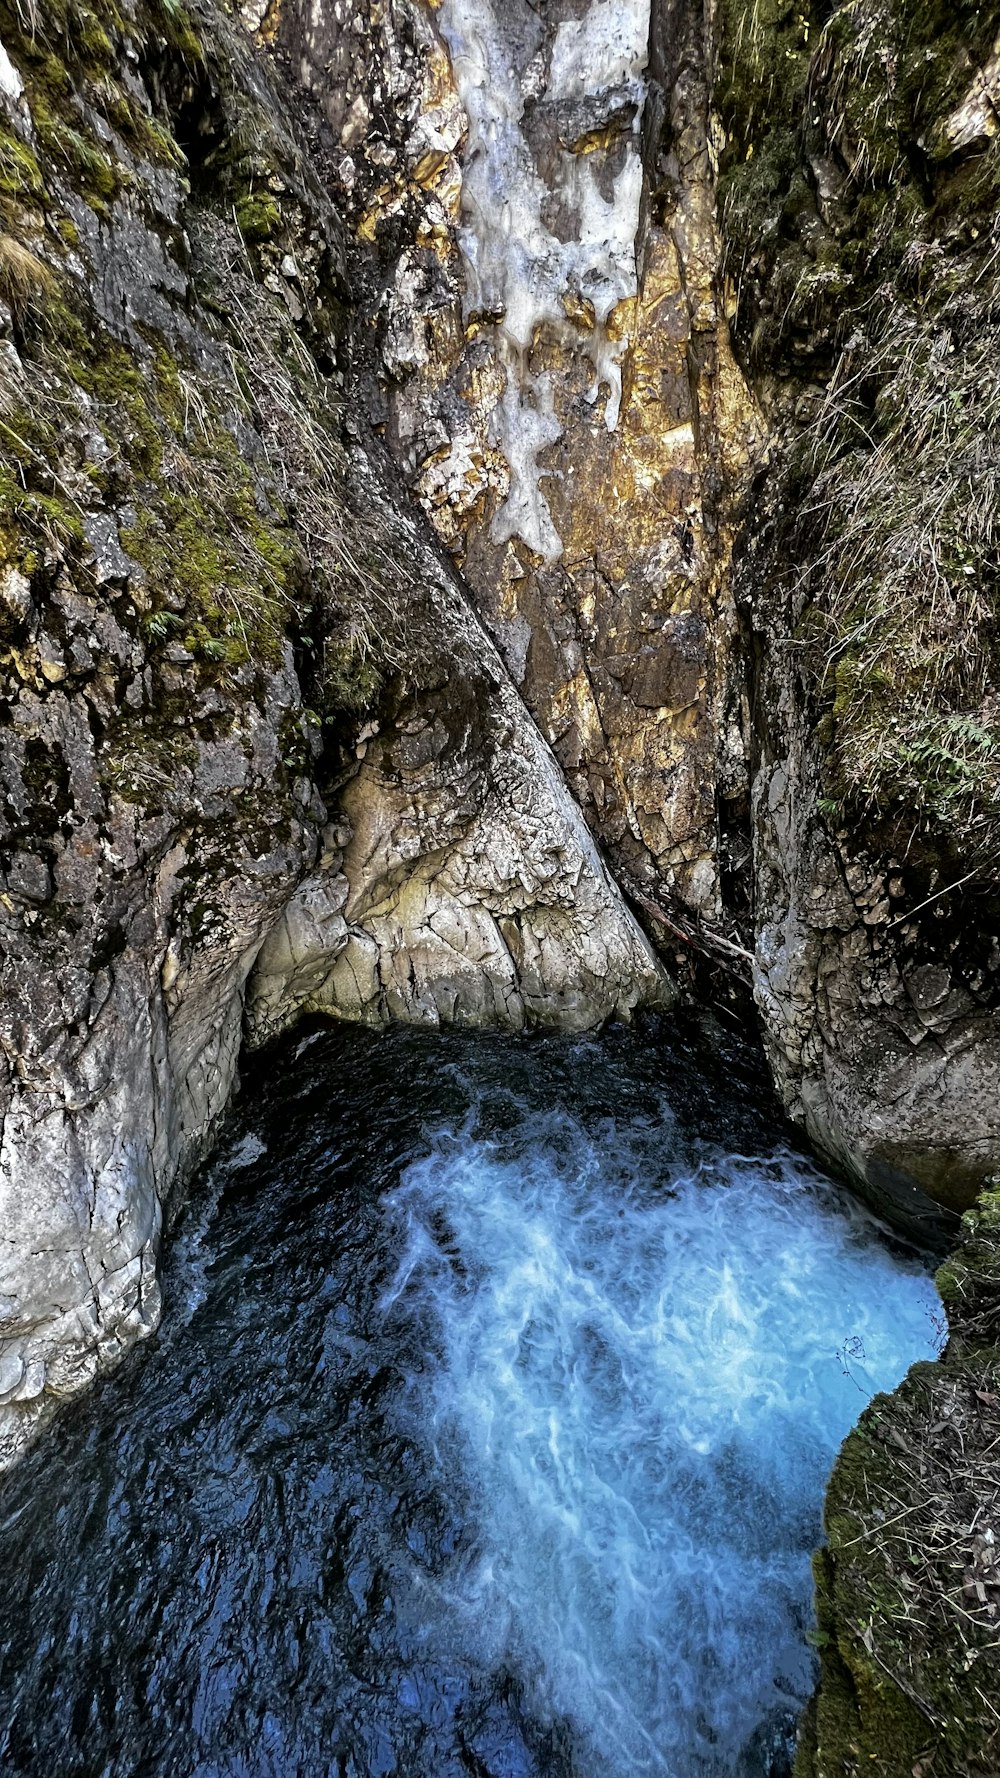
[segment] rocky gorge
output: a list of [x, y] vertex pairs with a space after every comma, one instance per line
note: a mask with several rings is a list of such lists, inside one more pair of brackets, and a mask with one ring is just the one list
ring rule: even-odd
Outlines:
[[[1000, 1171], [997, 609], [997, 161], [1000, 19], [990, 7], [881, 0], [822, 5], [557, 0], [215, 5], [208, 0], [0, 0], [0, 634], [4, 693], [0, 1199], [0, 1455], [15, 1460], [52, 1414], [158, 1323], [161, 1225], [216, 1140], [241, 1061], [302, 1017], [580, 1032], [692, 998], [754, 1008], [783, 1110], [879, 1215], [918, 1241], [957, 1249], [941, 1277], [952, 1332], [943, 1361], [870, 1409], [834, 1471], [818, 1586], [822, 1682], [797, 1755], [802, 1774], [994, 1772], [997, 1742], [990, 1704], [996, 1264], [989, 1183]], [[903, 1555], [876, 1532], [905, 1513]], [[956, 1436], [963, 1463], [938, 1462]]]

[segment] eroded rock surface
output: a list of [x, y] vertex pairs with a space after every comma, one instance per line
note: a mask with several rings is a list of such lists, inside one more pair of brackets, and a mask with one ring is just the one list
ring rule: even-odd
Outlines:
[[307, 8], [281, 0], [264, 24], [322, 106], [338, 145], [329, 162], [346, 213], [369, 253], [369, 310], [379, 338], [379, 365], [367, 398], [416, 494], [466, 576], [483, 617], [593, 829], [615, 863], [707, 916], [720, 915], [720, 806], [746, 798], [731, 648], [734, 618], [727, 572], [732, 502], [758, 429], [753, 404], [733, 359], [721, 289], [710, 106], [711, 30], [699, 8], [606, 0], [536, 10], [520, 0], [448, 0], [438, 9], [410, 0], [383, 7]]
[[[359, 729], [353, 774], [337, 797], [339, 827], [331, 828], [320, 870], [302, 883], [261, 953], [250, 988], [247, 1013], [251, 1041], [262, 1042], [307, 1009], [378, 1025], [396, 1021], [586, 1029], [613, 1015], [627, 1018], [638, 1005], [667, 1006], [674, 993], [645, 936], [626, 911], [552, 757], [475, 618], [461, 600], [448, 571], [436, 562], [413, 517], [394, 515], [399, 552], [412, 548], [426, 577], [411, 634], [424, 630], [428, 665], [421, 681], [382, 701], [378, 716]], [[370, 488], [371, 510], [378, 510], [378, 491]]]
[[926, 869], [908, 868], [899, 853], [863, 849], [856, 834], [835, 830], [819, 806], [824, 769], [797, 700], [793, 675], [771, 664], [765, 679], [774, 709], [789, 721], [776, 745], [760, 753], [753, 798], [758, 926], [754, 963], [755, 989], [774, 1077], [786, 1105], [819, 1148], [848, 1173], [880, 1213], [919, 1236], [934, 1233], [932, 1202], [958, 1212], [973, 1202], [1000, 1153], [1000, 1035], [995, 1007], [996, 981], [981, 965], [990, 948], [973, 929], [962, 946], [949, 942], [942, 955], [935, 946], [935, 906], [909, 917], [927, 882]]
[[729, 140], [721, 171], [722, 221], [740, 301], [735, 337], [770, 424], [771, 444], [746, 500], [735, 579], [746, 663], [753, 812], [755, 986], [776, 1081], [789, 1110], [883, 1212], [921, 1220], [919, 1190], [953, 1210], [967, 1207], [1000, 1160], [1000, 905], [996, 867], [1000, 776], [993, 495], [1000, 449], [988, 393], [997, 356], [997, 156], [972, 120], [993, 78], [996, 20], [987, 9], [871, 5], [785, 15], [726, 6], [719, 96]]
[[0, 1463], [10, 1460], [53, 1408], [157, 1322], [156, 1260], [163, 1204], [210, 1146], [235, 1081], [250, 971], [252, 1035], [267, 1036], [308, 1003], [347, 1016], [584, 1026], [671, 995], [662, 970], [604, 870], [552, 758], [421, 520], [401, 509], [342, 400], [350, 344], [339, 223], [274, 86], [239, 28], [208, 4], [191, 14], [152, 3], [106, 14], [67, 5], [53, 25], [0, 5], [0, 340], [6, 367], [0, 399], [0, 669], [5, 703], [0, 1188]]

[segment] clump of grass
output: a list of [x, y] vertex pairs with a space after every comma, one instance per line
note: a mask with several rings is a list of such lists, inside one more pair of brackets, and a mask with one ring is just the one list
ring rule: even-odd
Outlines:
[[36, 207], [45, 200], [45, 188], [40, 168], [33, 150], [0, 119], [0, 201], [9, 206], [15, 203]]
[[1000, 234], [956, 262], [939, 249], [915, 246], [902, 270], [900, 290], [885, 293], [845, 348], [803, 444], [807, 491], [798, 525], [813, 545], [795, 590], [820, 617], [804, 647], [819, 700], [831, 723], [838, 794], [882, 810], [909, 805], [936, 820], [961, 822], [966, 836], [991, 846], [1000, 828], [1000, 685], [997, 632], [1000, 596]]
[[51, 268], [10, 234], [0, 232], [0, 298], [19, 319], [32, 310], [43, 314], [46, 304], [56, 294], [57, 280]]
[[896, 85], [898, 59], [896, 19], [888, 0], [865, 0], [865, 5], [849, 4], [835, 10], [819, 34], [809, 69], [809, 97], [822, 93], [820, 116], [825, 150], [837, 158], [850, 184], [857, 190], [874, 185], [890, 188], [903, 172], [899, 102]]
[[411, 595], [404, 565], [385, 550], [371, 516], [359, 511], [349, 495], [350, 474], [346, 454], [336, 435], [330, 386], [280, 303], [254, 279], [249, 254], [226, 255], [219, 227], [205, 217], [202, 228], [219, 231], [218, 240], [205, 242], [205, 258], [224, 271], [219, 290], [227, 313], [233, 380], [247, 404], [247, 415], [263, 442], [265, 457], [278, 494], [290, 507], [301, 554], [301, 577], [309, 610], [307, 642], [314, 655], [315, 703], [326, 715], [370, 708], [386, 675], [413, 667], [417, 652], [403, 618]]
[[790, 7], [785, 0], [721, 0], [722, 53], [720, 58], [721, 98], [724, 109], [739, 114], [741, 129], [749, 145], [785, 111], [790, 94], [800, 89], [809, 61], [813, 5], [807, 0]]
[[92, 136], [86, 134], [55, 112], [40, 97], [34, 104], [34, 118], [39, 140], [47, 153], [82, 194], [99, 205], [106, 205], [117, 193], [122, 182], [123, 170]]
[[806, 367], [827, 377], [846, 335], [847, 316], [895, 277], [906, 247], [927, 231], [929, 212], [938, 207], [933, 227], [940, 234], [943, 211], [987, 222], [998, 208], [1000, 153], [993, 151], [935, 164], [935, 132], [950, 107], [959, 102], [992, 50], [996, 20], [969, 0], [918, 0], [904, 7], [895, 0], [844, 0], [833, 6], [802, 0], [792, 8], [778, 0], [721, 0], [723, 27], [717, 95], [728, 142], [721, 160], [719, 191], [727, 270], [735, 291], [737, 343], [751, 367], [801, 376]]

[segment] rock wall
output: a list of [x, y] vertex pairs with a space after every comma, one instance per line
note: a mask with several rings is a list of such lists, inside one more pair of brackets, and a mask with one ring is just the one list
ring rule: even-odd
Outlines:
[[756, 893], [755, 989], [773, 1074], [787, 1108], [821, 1150], [846, 1172], [877, 1211], [919, 1238], [933, 1240], [949, 1227], [933, 1205], [959, 1212], [973, 1202], [1000, 1154], [1000, 1035], [996, 1011], [998, 984], [991, 949], [990, 887], [987, 883], [984, 927], [953, 935], [965, 911], [961, 900], [940, 898], [912, 919], [908, 910], [962, 869], [951, 843], [906, 861], [899, 837], [832, 823], [823, 807], [828, 766], [810, 723], [794, 656], [781, 658], [779, 629], [758, 668], [761, 714], [753, 798]]
[[[247, 999], [248, 1032], [254, 1044], [274, 1035], [303, 1011], [327, 1012], [377, 1025], [395, 1021], [585, 1029], [613, 1016], [628, 1018], [638, 1005], [668, 1007], [674, 994], [644, 935], [627, 912], [549, 751], [528, 716], [503, 667], [445, 568], [436, 562], [416, 517], [397, 510], [383, 522], [397, 554], [412, 551], [425, 578], [410, 623], [410, 639], [428, 663], [419, 676], [391, 686], [354, 744], [351, 774], [336, 796], [337, 821], [318, 871], [301, 884], [260, 954]], [[382, 496], [365, 465], [365, 507], [377, 514]]]
[[883, 1778], [910, 1778], [944, 1772], [960, 1778], [991, 1778], [1000, 1761], [1000, 1725], [994, 1705], [998, 1673], [996, 1623], [1000, 1602], [1000, 1578], [996, 1566], [1000, 1401], [995, 1327], [1000, 1297], [1000, 1201], [995, 1191], [984, 1194], [979, 1209], [965, 1215], [957, 1250], [937, 1276], [949, 1323], [949, 1341], [939, 1363], [915, 1365], [894, 1396], [876, 1396], [842, 1449], [829, 1486], [825, 1511], [826, 1547], [815, 1556], [821, 1683], [801, 1730], [795, 1778], [838, 1778], [855, 1771], [871, 1771]]
[[790, 1112], [884, 1212], [919, 1228], [927, 1213], [920, 1191], [954, 1210], [969, 1205], [1000, 1158], [1000, 904], [995, 863], [1000, 807], [994, 489], [1000, 457], [990, 392], [997, 349], [997, 163], [993, 127], [979, 103], [992, 78], [996, 9], [874, 4], [832, 9], [725, 8], [719, 99], [728, 139], [719, 182], [739, 349], [771, 428], [769, 450], [747, 498], [735, 576], [750, 699], [757, 998], [776, 1081]]
[[[274, 0], [260, 30], [312, 93], [328, 127], [327, 169], [357, 243], [355, 264], [376, 348], [361, 394], [456, 563], [592, 829], [642, 905], [686, 911], [754, 951], [754, 989], [777, 1085], [790, 1113], [880, 1208], [916, 1230], [969, 1203], [1000, 1155], [997, 904], [992, 858], [997, 783], [994, 546], [981, 479], [993, 434], [971, 416], [994, 331], [991, 26], [980, 10], [846, 5], [829, 11], [670, 3], [533, 9], [514, 0], [310, 8]], [[947, 496], [954, 449], [964, 450], [965, 511]], [[947, 353], [978, 340], [968, 370], [948, 387]], [[869, 477], [882, 519], [864, 539]], [[916, 466], [929, 452], [938, 466], [924, 488]], [[852, 591], [857, 550], [869, 582]]]
[[330, 174], [366, 257], [358, 264], [379, 349], [365, 398], [411, 486], [465, 576], [479, 610], [593, 830], [616, 867], [710, 919], [720, 915], [720, 803], [745, 801], [745, 772], [732, 671], [731, 506], [757, 432], [755, 409], [733, 359], [720, 287], [710, 95], [711, 23], [701, 5], [605, 0], [535, 9], [522, 0], [394, 0], [389, 6], [307, 7], [284, 0], [269, 8], [262, 29], [313, 94], [331, 129]]
[[393, 497], [375, 444], [344, 404], [352, 335], [338, 219], [277, 90], [238, 26], [213, 6], [61, 7], [32, 20], [0, 3], [0, 694], [4, 698], [0, 1048], [0, 1464], [11, 1460], [54, 1407], [155, 1325], [159, 1308], [155, 1269], [163, 1205], [208, 1148], [235, 1081], [248, 980], [250, 1034], [258, 1041], [310, 1003], [342, 1016], [582, 1026], [672, 997], [665, 976], [604, 870], [553, 760], [424, 526]]

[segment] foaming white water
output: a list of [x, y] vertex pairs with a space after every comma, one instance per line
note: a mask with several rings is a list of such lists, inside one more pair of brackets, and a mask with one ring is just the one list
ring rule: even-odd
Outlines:
[[504, 1659], [526, 1684], [534, 1708], [572, 1723], [581, 1778], [742, 1772], [740, 1749], [769, 1712], [801, 1702], [809, 1689], [810, 1551], [819, 1538], [822, 1489], [838, 1445], [875, 1389], [894, 1387], [912, 1362], [937, 1350], [939, 1301], [925, 1270], [891, 1250], [877, 1229], [816, 1172], [786, 1152], [761, 1160], [704, 1150], [681, 1161], [671, 1120], [585, 1128], [567, 1115], [525, 1113], [513, 1129], [492, 1136], [475, 1123], [434, 1136], [431, 1153], [410, 1166], [387, 1206], [400, 1225], [401, 1261], [384, 1309], [432, 1327], [432, 1355], [412, 1386], [413, 1425], [434, 1442], [443, 1483], [471, 1502], [479, 1533], [474, 1561], [437, 1608], [461, 1619], [463, 1642], [473, 1633], [491, 1664]]
[[[567, 329], [565, 299], [573, 294], [591, 305], [593, 323], [588, 337], [595, 375], [589, 401], [606, 389], [605, 426], [613, 433], [621, 416], [623, 339], [607, 327], [617, 307], [636, 295], [638, 283], [636, 248], [643, 178], [640, 147], [650, 13], [649, 0], [595, 0], [557, 27], [548, 57], [538, 9], [529, 3], [498, 5], [495, 0], [441, 0], [437, 15], [469, 124], [462, 179], [463, 224], [459, 236], [467, 271], [466, 315], [474, 311], [499, 316], [497, 347], [505, 375], [505, 388], [492, 413], [491, 434], [511, 468], [510, 494], [494, 518], [490, 535], [496, 544], [517, 536], [549, 563], [560, 558], [563, 546], [542, 487], [538, 455], [562, 436], [550, 379], [529, 369], [530, 350], [539, 325]], [[596, 99], [595, 120], [632, 111], [630, 132], [619, 140], [616, 171], [600, 180], [593, 164], [604, 157], [560, 147], [547, 177], [543, 177], [525, 131], [525, 107], [543, 94], [548, 106]], [[555, 197], [564, 215], [558, 232], [549, 225]]]

